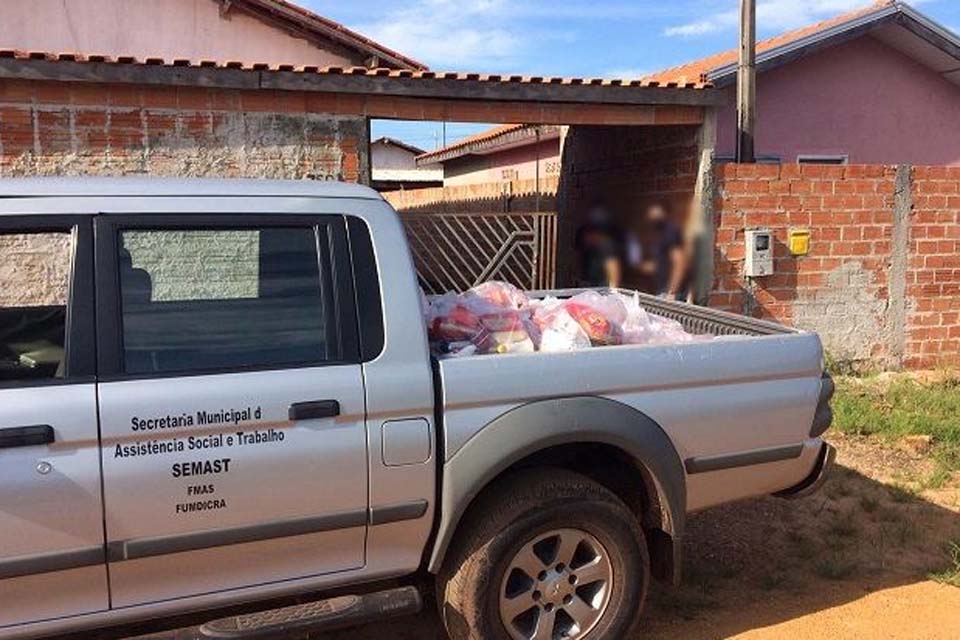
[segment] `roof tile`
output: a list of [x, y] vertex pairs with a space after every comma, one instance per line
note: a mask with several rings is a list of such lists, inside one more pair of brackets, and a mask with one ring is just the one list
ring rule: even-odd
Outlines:
[[[666, 84], [676, 83], [686, 87], [694, 77], [697, 83], [706, 82], [710, 73], [719, 68], [736, 63], [739, 58], [738, 49], [732, 49], [667, 69], [646, 77], [644, 80]], [[801, 40], [892, 5], [896, 4], [895, 0], [880, 0], [870, 5], [811, 25], [805, 26], [757, 43], [757, 53], [760, 54]]]

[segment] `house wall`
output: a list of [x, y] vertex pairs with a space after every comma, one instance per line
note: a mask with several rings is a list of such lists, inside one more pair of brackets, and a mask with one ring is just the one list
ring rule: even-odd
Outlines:
[[[784, 162], [795, 162], [800, 154], [849, 155], [849, 163], [904, 163], [934, 165], [960, 165], [960, 88], [914, 60], [869, 36], [865, 36], [760, 74], [758, 82], [757, 154], [778, 157]], [[728, 103], [719, 114], [718, 153], [732, 157], [735, 153], [736, 115], [735, 87], [730, 87]]]
[[369, 172], [368, 134], [364, 117], [307, 112], [305, 96], [291, 92], [283, 95], [177, 87], [12, 81], [0, 82], [0, 177], [46, 175], [125, 175], [136, 174], [187, 177], [307, 178], [367, 183]]
[[448, 187], [513, 181], [518, 180], [535, 180], [537, 176], [537, 166], [539, 162], [539, 174], [541, 178], [557, 178], [560, 173], [560, 138], [542, 141], [539, 145], [535, 143], [503, 150], [483, 155], [472, 155], [454, 159], [443, 163], [444, 173], [444, 186]]
[[358, 52], [347, 53], [332, 46], [326, 50], [239, 11], [230, 11], [226, 17], [220, 17], [220, 3], [214, 0], [38, 0], [3, 0], [3, 17], [0, 21], [0, 44], [24, 50], [134, 56], [138, 58], [156, 57], [178, 59], [257, 62], [317, 66], [362, 64], [364, 56]]
[[[711, 306], [776, 320], [819, 333], [829, 354], [838, 359], [870, 366], [920, 368], [960, 365], [960, 167], [865, 165], [836, 166], [796, 165], [726, 165], [716, 169], [715, 228], [716, 248]], [[761, 227], [774, 231], [775, 275], [749, 280], [742, 276], [745, 249], [744, 230]], [[808, 256], [792, 257], [787, 246], [789, 228], [811, 229], [811, 252]]]
[[412, 170], [418, 169], [415, 161], [416, 155], [407, 150], [392, 144], [374, 143], [371, 146], [371, 161], [373, 169]]

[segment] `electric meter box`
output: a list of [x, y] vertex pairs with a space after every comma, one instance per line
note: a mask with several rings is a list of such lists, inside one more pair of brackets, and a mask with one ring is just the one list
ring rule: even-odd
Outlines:
[[745, 235], [746, 247], [744, 275], [748, 277], [760, 277], [772, 275], [774, 271], [773, 252], [773, 235], [770, 230], [760, 229], [747, 230]]

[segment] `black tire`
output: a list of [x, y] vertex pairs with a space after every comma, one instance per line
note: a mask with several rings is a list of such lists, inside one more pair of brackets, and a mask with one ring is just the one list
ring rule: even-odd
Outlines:
[[638, 622], [650, 581], [650, 564], [644, 534], [635, 516], [615, 494], [588, 478], [562, 469], [540, 468], [512, 473], [485, 492], [464, 519], [437, 580], [437, 594], [441, 617], [452, 640], [512, 640], [501, 618], [499, 608], [501, 586], [510, 563], [523, 547], [540, 536], [556, 529], [572, 529], [587, 532], [602, 544], [608, 555], [613, 578], [607, 608], [593, 629], [576, 640], [621, 640], [627, 638]]

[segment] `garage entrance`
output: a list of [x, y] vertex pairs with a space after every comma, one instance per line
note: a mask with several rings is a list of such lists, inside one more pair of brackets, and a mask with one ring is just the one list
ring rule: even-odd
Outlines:
[[[471, 189], [444, 182], [442, 197], [430, 205], [397, 205], [403, 212], [436, 213], [437, 202], [445, 214], [513, 213], [556, 214], [555, 270], [549, 249], [538, 250], [532, 272], [553, 271], [542, 284], [572, 285], [575, 276], [572, 241], [590, 203], [603, 200], [619, 223], [627, 228], [647, 200], [667, 195], [671, 201], [688, 203], [695, 196], [697, 176], [706, 174], [702, 160], [713, 144], [708, 132], [714, 109], [725, 97], [700, 79], [679, 78], [676, 83], [458, 74], [389, 69], [301, 67], [154, 59], [144, 60], [0, 51], [0, 79], [4, 80], [1, 175], [70, 174], [148, 174], [152, 175], [337, 179], [371, 184], [369, 120], [374, 119], [450, 122], [519, 123], [521, 135], [556, 136], [561, 152], [551, 167], [538, 162], [540, 174], [531, 191], [522, 173], [499, 173], [491, 190], [474, 189], [466, 198], [451, 199], [449, 189]], [[475, 275], [499, 272], [489, 266], [501, 253], [506, 236], [484, 235], [498, 250], [485, 253], [486, 269]], [[443, 240], [443, 234], [431, 230], [424, 241]]]

